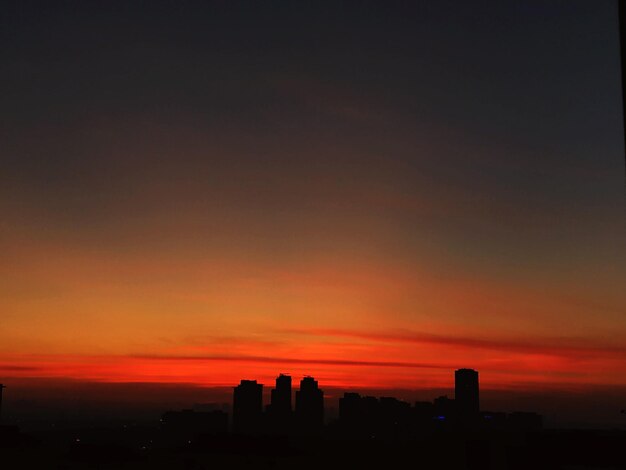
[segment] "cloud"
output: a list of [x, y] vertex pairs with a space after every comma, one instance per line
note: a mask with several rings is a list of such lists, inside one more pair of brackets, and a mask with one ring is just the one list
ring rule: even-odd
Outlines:
[[9, 365], [5, 364], [0, 364], [0, 371], [9, 372], [32, 372], [41, 370], [40, 367], [30, 366]]
[[[499, 339], [476, 338], [472, 337], [436, 335], [436, 334], [408, 331], [379, 333], [355, 330], [341, 329], [295, 328], [279, 331], [282, 333], [332, 337], [350, 338], [371, 341], [397, 343], [429, 344], [472, 349], [479, 349], [564, 356], [573, 356], [581, 354], [590, 355], [626, 355], [626, 347], [620, 346], [601, 346], [584, 342], [577, 338], [545, 338], [539, 341], [527, 341], [509, 338]], [[575, 340], [577, 344], [572, 344]]]
[[129, 357], [140, 359], [171, 361], [208, 361], [231, 362], [246, 362], [276, 364], [324, 365], [345, 366], [380, 367], [421, 368], [450, 369], [448, 365], [432, 363], [393, 361], [373, 361], [353, 360], [331, 359], [315, 359], [284, 357], [252, 356], [188, 355], [133, 355]]

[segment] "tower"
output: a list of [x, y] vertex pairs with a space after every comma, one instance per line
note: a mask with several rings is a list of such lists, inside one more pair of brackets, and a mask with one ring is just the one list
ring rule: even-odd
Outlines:
[[281, 374], [276, 379], [276, 387], [271, 392], [271, 413], [278, 415], [287, 415], [291, 413], [292, 409], [292, 380], [289, 375]]
[[271, 392], [271, 399], [270, 404], [267, 409], [267, 417], [270, 432], [280, 435], [288, 434], [291, 432], [292, 420], [292, 380], [289, 375], [281, 374], [276, 378], [276, 386]]
[[318, 383], [313, 377], [307, 376], [302, 379], [300, 383], [300, 390], [296, 392], [296, 414], [299, 426], [304, 433], [317, 432], [323, 427], [324, 421], [324, 401], [323, 390], [319, 389]]
[[235, 432], [246, 434], [255, 433], [260, 430], [262, 415], [262, 384], [258, 384], [256, 380], [241, 380], [240, 384], [234, 388], [233, 405], [233, 424]]
[[455, 400], [457, 412], [460, 419], [465, 420], [472, 420], [477, 418], [479, 413], [479, 387], [478, 372], [472, 369], [459, 369], [455, 371]]

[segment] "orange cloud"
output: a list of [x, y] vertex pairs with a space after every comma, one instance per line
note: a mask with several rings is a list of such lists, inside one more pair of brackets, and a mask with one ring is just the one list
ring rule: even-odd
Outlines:
[[419, 333], [410, 331], [381, 333], [341, 329], [307, 328], [284, 329], [280, 332], [291, 334], [297, 334], [322, 337], [337, 337], [361, 339], [366, 341], [408, 343], [450, 346], [472, 349], [483, 349], [501, 351], [509, 351], [561, 356], [569, 356], [581, 354], [588, 355], [626, 355], [626, 347], [594, 344], [589, 344], [589, 339], [577, 338], [543, 338], [530, 340], [518, 339], [490, 339], [469, 337], [447, 336], [425, 333]]

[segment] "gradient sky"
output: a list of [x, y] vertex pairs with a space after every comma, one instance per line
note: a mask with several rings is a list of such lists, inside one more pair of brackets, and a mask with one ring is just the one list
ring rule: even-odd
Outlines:
[[450, 1], [423, 2], [133, 2], [134, 6], [111, 2], [14, 2], [0, 16], [2, 105], [0, 109], [0, 381], [46, 378], [112, 382], [175, 382], [214, 386], [234, 385], [241, 378], [256, 378], [269, 385], [278, 372], [310, 373], [326, 386], [418, 389], [450, 386], [455, 367], [478, 368], [484, 388], [525, 390], [626, 385], [626, 240], [623, 142], [616, 1]]

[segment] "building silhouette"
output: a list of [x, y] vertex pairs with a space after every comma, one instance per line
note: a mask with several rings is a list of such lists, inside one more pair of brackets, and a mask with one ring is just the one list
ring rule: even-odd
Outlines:
[[371, 436], [375, 431], [375, 427], [378, 416], [378, 399], [370, 396], [362, 396], [358, 393], [350, 392], [345, 392], [343, 397], [339, 399], [339, 419], [343, 432], [352, 437], [362, 437]]
[[434, 419], [438, 421], [444, 422], [445, 421], [450, 422], [456, 419], [456, 409], [455, 400], [451, 399], [444, 395], [445, 396], [440, 396], [434, 399], [433, 402]]
[[271, 392], [270, 410], [273, 414], [280, 415], [287, 415], [291, 413], [292, 409], [292, 379], [290, 375], [280, 374], [276, 379], [276, 386]]
[[318, 387], [318, 383], [313, 377], [307, 376], [302, 379], [300, 383], [300, 390], [296, 392], [296, 416], [298, 425], [301, 431], [305, 433], [314, 433], [318, 432], [322, 429], [324, 422], [324, 398], [323, 391]]
[[[324, 394], [317, 381], [311, 376], [304, 376], [295, 395], [295, 410], [292, 406], [292, 378], [287, 374], [281, 374], [276, 378], [275, 387], [270, 394], [270, 403], [263, 409], [263, 385], [254, 380], [243, 380], [234, 389], [233, 414], [233, 432], [242, 435], [265, 435], [282, 438], [293, 435], [308, 436], [318, 436], [323, 433], [349, 439], [375, 439], [383, 441], [391, 441], [436, 432], [465, 432], [510, 430], [515, 431], [539, 430], [542, 426], [542, 416], [535, 413], [480, 412], [478, 371], [471, 369], [457, 369], [455, 373], [455, 398], [440, 396], [431, 401], [418, 401], [413, 404], [390, 396], [375, 397], [347, 391], [339, 400], [338, 419], [325, 426]], [[186, 410], [164, 414], [165, 427], [184, 430], [185, 435], [223, 434], [226, 413], [215, 409], [215, 405], [206, 405], [203, 413]]]
[[339, 399], [339, 420], [345, 425], [351, 425], [360, 424], [363, 415], [362, 408], [362, 398], [359, 393], [351, 392], [345, 392], [343, 397]]
[[233, 401], [233, 426], [235, 433], [248, 434], [258, 433], [261, 428], [263, 406], [262, 405], [262, 391], [263, 385], [254, 380], [241, 380], [240, 384], [234, 388]]
[[465, 421], [469, 421], [476, 420], [479, 415], [479, 385], [478, 372], [472, 369], [459, 369], [455, 371], [455, 397], [456, 409], [459, 419]]
[[270, 403], [267, 408], [267, 423], [269, 427], [269, 431], [275, 434], [287, 434], [291, 431], [292, 423], [292, 379], [290, 375], [280, 374], [276, 379], [276, 383], [275, 388], [271, 390], [271, 394]]
[[411, 405], [407, 402], [398, 399], [393, 397], [379, 397], [379, 410], [378, 433], [384, 437], [391, 437], [395, 438], [407, 434], [411, 423]]
[[378, 398], [369, 396], [363, 397], [357, 393], [346, 392], [343, 397], [339, 399], [339, 419], [342, 432], [352, 437], [383, 438], [394, 438], [408, 433], [412, 417], [410, 404], [392, 397], [382, 397]]

